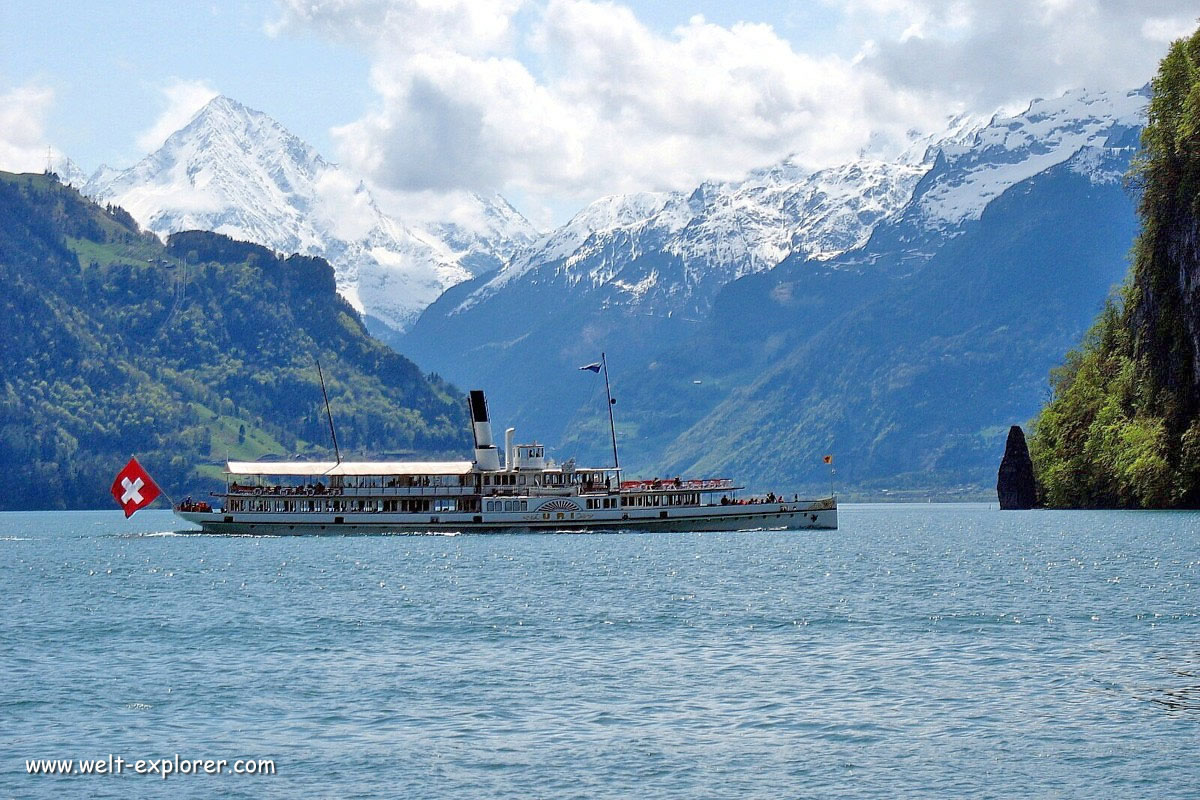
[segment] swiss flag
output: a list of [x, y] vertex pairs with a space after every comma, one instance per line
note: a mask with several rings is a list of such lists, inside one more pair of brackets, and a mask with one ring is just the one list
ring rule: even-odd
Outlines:
[[131, 458], [125, 466], [116, 476], [111, 488], [112, 495], [123, 509], [127, 518], [137, 511], [153, 502], [162, 492], [135, 458]]

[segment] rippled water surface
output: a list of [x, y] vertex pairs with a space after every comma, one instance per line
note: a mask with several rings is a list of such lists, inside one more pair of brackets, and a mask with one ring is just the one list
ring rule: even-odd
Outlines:
[[[231, 538], [170, 533], [180, 526], [167, 512], [143, 512], [127, 522], [117, 512], [0, 514], [0, 796], [39, 797], [730, 797], [1200, 797], [1200, 515], [1188, 513], [1001, 512], [982, 506], [845, 506], [839, 531], [804, 532]], [[272, 758], [274, 776], [32, 776], [25, 759], [107, 757]]]

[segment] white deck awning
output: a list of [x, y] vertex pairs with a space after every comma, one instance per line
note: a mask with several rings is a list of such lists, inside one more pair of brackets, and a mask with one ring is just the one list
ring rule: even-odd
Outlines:
[[422, 462], [289, 462], [251, 462], [229, 461], [227, 465], [227, 474], [242, 476], [301, 476], [310, 477], [333, 476], [457, 475], [470, 473], [474, 467], [472, 461]]

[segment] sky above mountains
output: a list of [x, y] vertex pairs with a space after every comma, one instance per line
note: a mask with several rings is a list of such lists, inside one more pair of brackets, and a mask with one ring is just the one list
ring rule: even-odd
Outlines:
[[559, 0], [212, 0], [203, 4], [6, 1], [0, 8], [0, 169], [42, 170], [49, 146], [90, 172], [103, 163], [124, 168], [158, 145], [218, 92], [265, 111], [326, 155], [367, 178], [392, 210], [452, 208], [457, 191], [501, 192], [536, 223], [548, 228], [601, 194], [686, 188], [705, 179], [729, 179], [790, 154], [813, 168], [844, 162], [864, 151], [886, 154], [903, 148], [912, 131], [938, 131], [952, 114], [990, 112], [1070, 88], [1127, 89], [1146, 83], [1170, 40], [1195, 30], [1197, 10], [1192, 0], [818, 0], [794, 3], [675, 0], [617, 3]]

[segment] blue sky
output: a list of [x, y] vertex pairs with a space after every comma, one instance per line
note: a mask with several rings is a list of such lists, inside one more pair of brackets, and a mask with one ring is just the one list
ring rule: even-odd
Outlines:
[[1146, 82], [1170, 39], [1196, 27], [1194, 4], [1173, 0], [1011, 0], [1005, 3], [959, 0], [814, 0], [810, 2], [597, 2], [593, 0], [231, 0], [202, 2], [40, 2], [8, 0], [0, 7], [0, 168], [41, 169], [49, 145], [90, 172], [102, 163], [125, 168], [218, 91], [271, 115], [327, 156], [364, 176], [382, 192], [417, 198], [464, 190], [503, 192], [539, 223], [554, 222], [595, 196], [615, 192], [685, 188], [707, 178], [729, 178], [793, 153], [814, 167], [852, 158], [864, 148], [898, 149], [909, 130], [934, 131], [948, 115], [965, 111], [980, 113], [1075, 87], [1128, 89]]
[[138, 133], [151, 127], [168, 102], [162, 90], [174, 80], [200, 81], [255, 108], [266, 111], [321, 150], [329, 152], [329, 127], [355, 119], [372, 99], [367, 80], [369, 61], [363, 52], [301, 32], [271, 38], [264, 30], [265, 23], [279, 14], [273, 2], [237, 0], [230, 2], [162, 3], [31, 2], [7, 0], [0, 11], [0, 79], [6, 86], [33, 85], [52, 88], [55, 102], [47, 117], [48, 139], [89, 171], [104, 163], [124, 167], [146, 154], [136, 145]]

